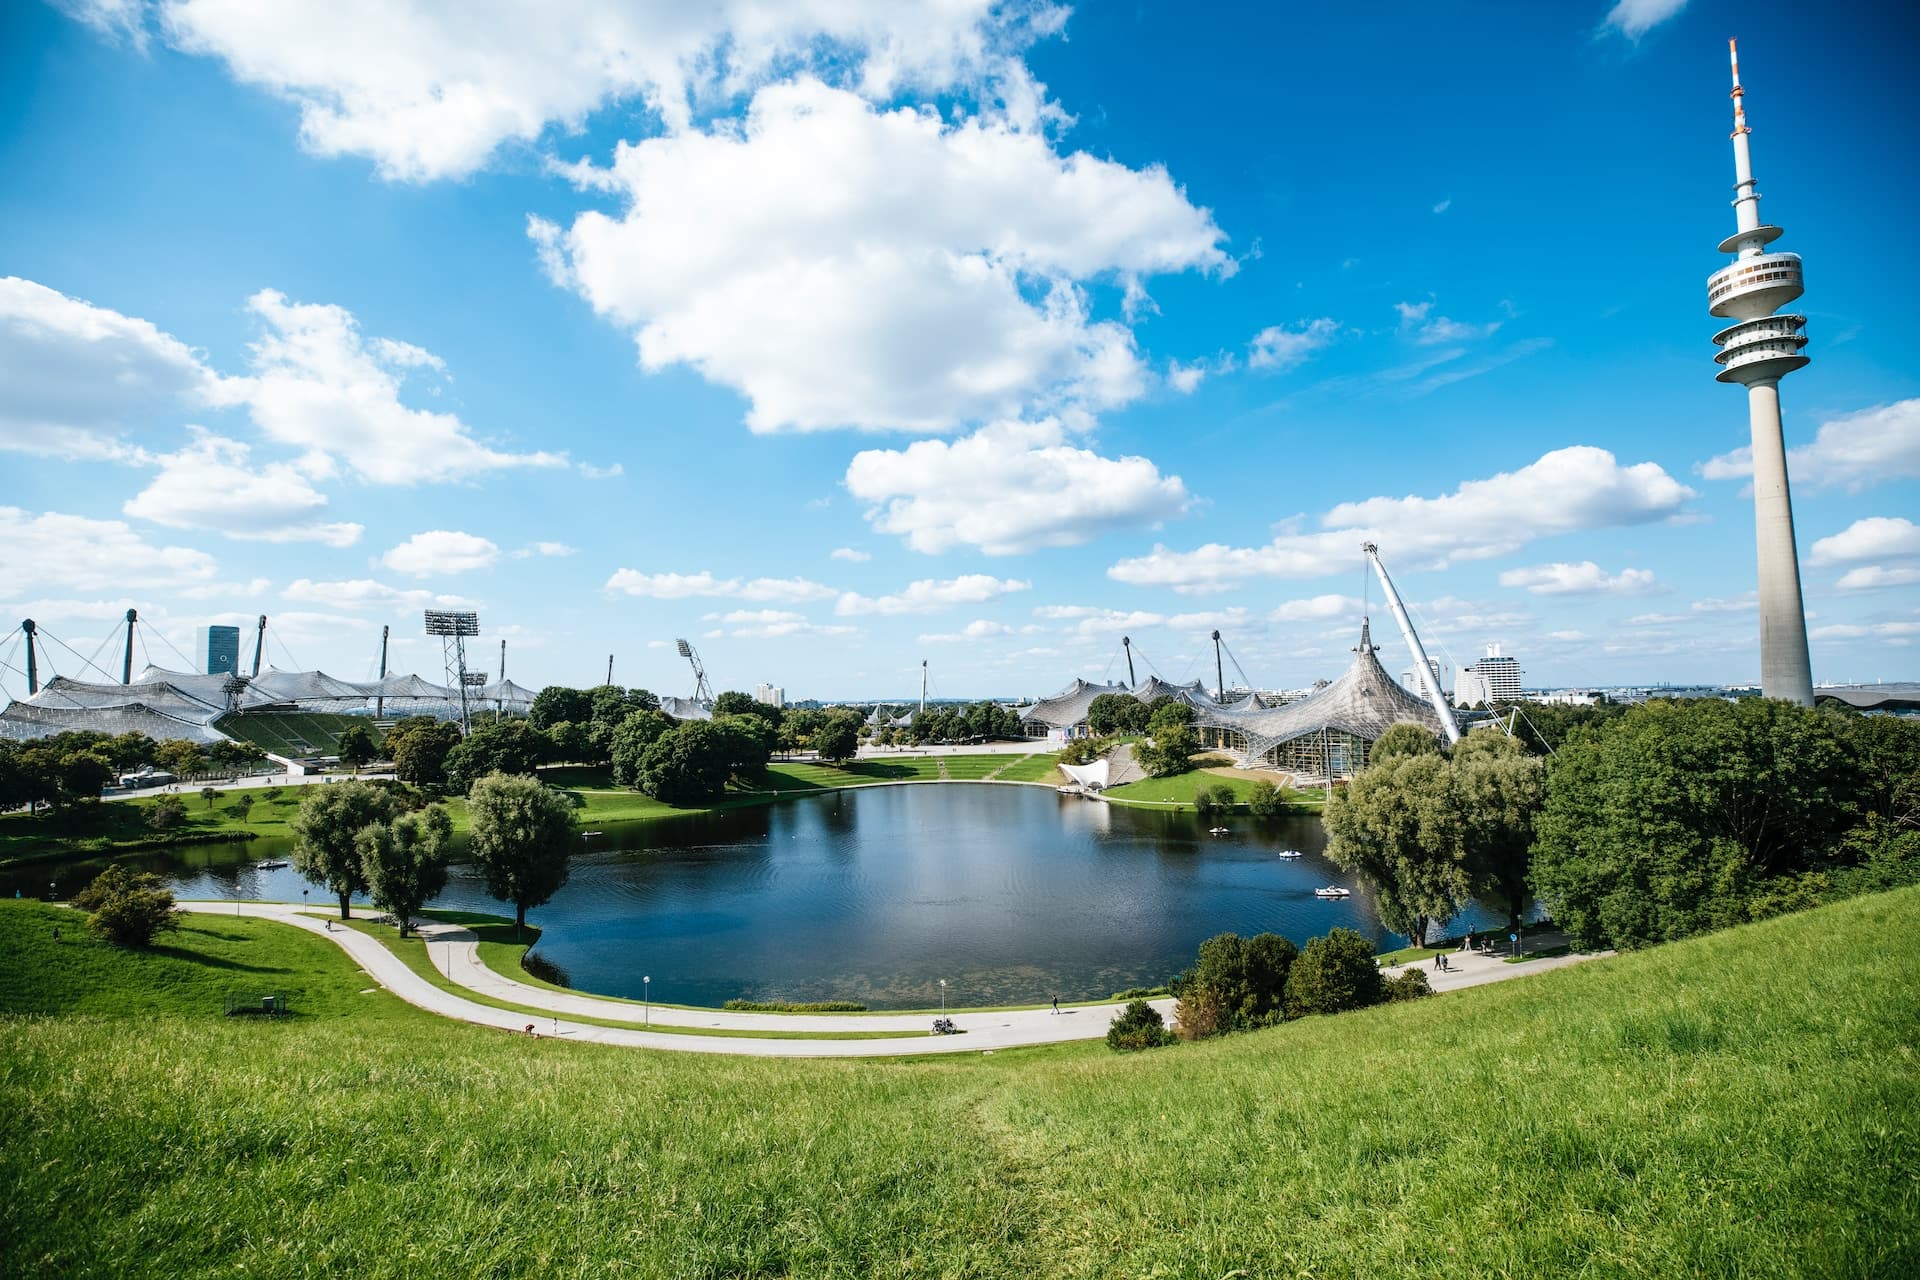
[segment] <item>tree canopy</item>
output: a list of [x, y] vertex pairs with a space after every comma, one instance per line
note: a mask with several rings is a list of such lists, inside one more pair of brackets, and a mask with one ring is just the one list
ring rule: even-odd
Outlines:
[[516, 928], [524, 926], [527, 909], [546, 903], [567, 882], [573, 835], [573, 810], [567, 798], [533, 778], [495, 774], [478, 779], [468, 796], [471, 833], [470, 854], [481, 871], [490, 896], [516, 905]]
[[435, 805], [419, 812], [402, 814], [389, 824], [370, 824], [359, 831], [354, 839], [372, 904], [394, 916], [402, 939], [406, 936], [412, 916], [445, 888], [452, 824], [443, 806]]
[[357, 842], [358, 834], [368, 826], [384, 826], [392, 820], [394, 809], [393, 795], [383, 787], [361, 780], [307, 787], [290, 825], [298, 840], [289, 856], [295, 870], [310, 881], [321, 884], [338, 897], [341, 919], [350, 918], [350, 896], [368, 888]]

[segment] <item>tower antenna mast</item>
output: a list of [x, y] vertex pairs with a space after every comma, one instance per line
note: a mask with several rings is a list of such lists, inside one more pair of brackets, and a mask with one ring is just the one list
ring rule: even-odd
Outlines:
[[1783, 233], [1780, 227], [1761, 223], [1735, 41], [1729, 40], [1734, 127], [1736, 233], [1720, 243], [1719, 252], [1735, 254], [1734, 263], [1713, 273], [1708, 279], [1709, 313], [1735, 322], [1715, 335], [1719, 381], [1744, 385], [1748, 391], [1755, 519], [1763, 695], [1812, 706], [1813, 690], [1778, 390], [1780, 377], [1807, 365], [1804, 315], [1774, 313], [1803, 295], [1802, 261], [1798, 254], [1765, 249]]

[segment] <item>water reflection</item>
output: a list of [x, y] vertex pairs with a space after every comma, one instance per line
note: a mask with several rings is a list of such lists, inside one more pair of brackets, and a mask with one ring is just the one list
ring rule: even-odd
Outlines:
[[[1200, 940], [1224, 930], [1279, 932], [1300, 942], [1341, 924], [1385, 946], [1402, 941], [1383, 931], [1365, 894], [1330, 903], [1312, 896], [1319, 885], [1355, 883], [1320, 856], [1326, 839], [1317, 819], [1231, 820], [1231, 834], [1211, 837], [1193, 815], [1124, 808], [1057, 795], [1046, 789], [958, 785], [881, 788], [799, 799], [771, 806], [606, 828], [602, 837], [584, 842], [568, 885], [532, 917], [547, 930], [538, 952], [584, 989], [637, 998], [649, 973], [655, 1000], [716, 1005], [730, 998], [860, 1000], [875, 1008], [937, 1006], [943, 977], [957, 1006], [1041, 1001], [1054, 991], [1073, 999], [1162, 982], [1190, 960]], [[138, 861], [170, 877], [180, 897], [300, 900], [307, 887], [316, 906], [332, 900], [288, 869], [258, 870], [254, 863], [287, 854], [285, 837], [163, 851]], [[499, 912], [471, 868], [456, 865], [437, 906]], [[99, 866], [69, 865], [35, 883], [32, 868], [0, 881], [0, 892], [42, 894], [50, 877], [68, 894], [96, 874]], [[1478, 909], [1458, 922], [1462, 927], [1500, 918]], [[1302, 850], [1299, 860], [1275, 856], [1284, 847]]]

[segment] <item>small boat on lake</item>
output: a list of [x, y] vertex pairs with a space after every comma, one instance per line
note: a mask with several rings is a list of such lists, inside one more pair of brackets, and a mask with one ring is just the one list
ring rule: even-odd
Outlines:
[[286, 860], [267, 859], [256, 862], [256, 870], [273, 870], [287, 867], [291, 864]]
[[583, 838], [594, 838], [603, 836], [603, 831], [599, 830], [589, 830], [581, 833]]
[[1322, 887], [1315, 890], [1315, 896], [1324, 899], [1342, 899], [1350, 897], [1350, 890], [1336, 886]]
[[1213, 827], [1209, 829], [1209, 834], [1218, 836], [1223, 835], [1230, 834], [1229, 828], [1221, 827]]
[[1297, 859], [1304, 855], [1299, 851], [1292, 849], [1284, 849], [1277, 851], [1276, 856], [1286, 859]]

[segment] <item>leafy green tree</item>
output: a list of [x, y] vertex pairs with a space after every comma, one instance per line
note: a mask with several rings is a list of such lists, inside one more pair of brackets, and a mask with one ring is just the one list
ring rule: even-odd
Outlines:
[[105, 745], [104, 753], [118, 771], [127, 771], [151, 764], [155, 760], [158, 744], [146, 734], [136, 731], [131, 731], [115, 737]]
[[180, 776], [202, 772], [205, 762], [204, 754], [197, 744], [183, 739], [174, 739], [160, 743], [155, 752], [155, 761], [161, 768]]
[[1169, 699], [1154, 712], [1148, 724], [1151, 745], [1136, 749], [1135, 755], [1149, 774], [1156, 777], [1169, 776], [1191, 770], [1193, 757], [1198, 749], [1198, 738], [1191, 726], [1194, 712], [1190, 705]]
[[1531, 893], [1532, 850], [1538, 818], [1545, 806], [1547, 785], [1546, 761], [1528, 751], [1524, 743], [1496, 731], [1482, 730], [1468, 734], [1453, 750], [1449, 770], [1461, 819], [1470, 889], [1475, 896], [1501, 904], [1507, 912], [1509, 931], [1518, 931]]
[[1800, 905], [1808, 893], [1784, 891], [1807, 875], [1823, 876], [1845, 857], [1845, 837], [1858, 818], [1860, 796], [1871, 789], [1857, 752], [1843, 734], [1844, 722], [1830, 714], [1771, 699], [1749, 698], [1734, 702], [1711, 699], [1645, 702], [1596, 730], [1574, 734], [1548, 763], [1549, 789], [1533, 853], [1533, 886], [1561, 925], [1583, 946], [1634, 947], [1678, 938]]
[[337, 740], [337, 753], [342, 763], [356, 772], [374, 758], [377, 747], [372, 734], [365, 725], [353, 724], [342, 731]]
[[597, 755], [590, 722], [562, 720], [554, 723], [545, 729], [544, 733], [550, 745], [546, 756], [555, 763], [594, 763]]
[[1294, 943], [1278, 934], [1264, 933], [1245, 939], [1229, 931], [1201, 943], [1196, 964], [1173, 981], [1172, 990], [1177, 998], [1176, 1019], [1187, 1038], [1199, 1038], [1212, 1033], [1251, 1029], [1276, 1024], [1284, 1018], [1284, 995], [1289, 971], [1299, 953]]
[[232, 807], [242, 822], [246, 822], [249, 818], [251, 810], [255, 804], [255, 798], [250, 794], [242, 793], [233, 803]]
[[630, 788], [638, 787], [641, 760], [649, 746], [674, 728], [675, 722], [659, 710], [631, 712], [612, 737], [612, 776], [617, 785]]
[[423, 786], [441, 786], [447, 782], [447, 759], [453, 748], [461, 742], [460, 727], [456, 724], [427, 717], [410, 717], [393, 726], [386, 739], [387, 752], [394, 759], [396, 776], [400, 781]]
[[88, 912], [88, 929], [122, 947], [148, 947], [157, 933], [179, 928], [173, 896], [159, 876], [112, 864], [69, 901], [74, 908]]
[[820, 758], [831, 763], [840, 764], [852, 759], [857, 754], [861, 724], [856, 716], [845, 713], [838, 713], [828, 717], [813, 736], [813, 745]]
[[448, 782], [457, 788], [468, 789], [480, 778], [493, 773], [532, 775], [545, 758], [550, 744], [548, 738], [523, 720], [510, 720], [474, 729], [448, 751], [444, 767]]
[[714, 716], [745, 714], [754, 712], [759, 705], [753, 697], [745, 692], [729, 690], [721, 693], [716, 697], [711, 709]]
[[1324, 937], [1312, 938], [1290, 967], [1285, 988], [1285, 1008], [1289, 1018], [1332, 1013], [1379, 1004], [1385, 997], [1384, 983], [1367, 940], [1352, 930], [1337, 927]]
[[746, 781], [761, 778], [770, 758], [776, 731], [774, 727], [756, 714], [716, 716], [712, 722], [722, 732], [730, 776], [737, 776]]
[[401, 814], [389, 824], [369, 824], [356, 834], [355, 845], [365, 876], [368, 894], [376, 908], [394, 915], [402, 938], [406, 937], [411, 918], [445, 888], [452, 827], [444, 806], [434, 805], [418, 813]]
[[554, 685], [543, 688], [535, 697], [529, 707], [528, 718], [536, 729], [548, 732], [558, 723], [588, 724], [593, 718], [593, 698], [589, 691]]
[[734, 770], [733, 759], [738, 747], [734, 734], [718, 722], [690, 720], [679, 724], [653, 741], [641, 755], [636, 779], [640, 790], [664, 803], [675, 805], [695, 804], [720, 795]]
[[1372, 745], [1368, 757], [1370, 763], [1381, 763], [1401, 757], [1425, 754], [1438, 754], [1441, 750], [1438, 738], [1422, 726], [1411, 723], [1401, 723], [1390, 726]]
[[478, 779], [468, 797], [471, 830], [470, 855], [481, 870], [490, 896], [516, 905], [516, 930], [523, 929], [527, 909], [545, 904], [567, 882], [573, 835], [573, 811], [567, 799], [535, 779], [497, 774]]
[[1171, 1044], [1175, 1038], [1165, 1027], [1160, 1013], [1144, 1000], [1133, 1000], [1110, 1024], [1106, 1037], [1108, 1047], [1116, 1051], [1137, 1051]]
[[147, 811], [144, 820], [149, 829], [163, 832], [177, 829], [188, 821], [187, 805], [178, 795], [169, 794], [158, 797]]
[[1287, 805], [1283, 792], [1274, 782], [1263, 778], [1255, 781], [1249, 795], [1249, 812], [1257, 818], [1271, 818], [1286, 813]]
[[1380, 920], [1392, 929], [1422, 944], [1430, 922], [1448, 920], [1471, 900], [1466, 855], [1466, 824], [1447, 759], [1436, 752], [1394, 756], [1369, 766], [1333, 796], [1322, 819], [1331, 838], [1326, 853], [1340, 868], [1361, 875], [1375, 891]]
[[1140, 733], [1146, 730], [1150, 714], [1148, 706], [1130, 694], [1117, 692], [1098, 695], [1089, 703], [1087, 715], [1089, 727], [1094, 734], [1102, 737], [1126, 733]]
[[338, 897], [341, 919], [350, 918], [350, 896], [368, 888], [356, 841], [360, 831], [371, 825], [385, 825], [392, 821], [394, 807], [392, 795], [385, 788], [358, 781], [307, 787], [291, 825], [297, 840], [290, 857], [295, 870], [311, 882], [321, 884]]
[[200, 794], [209, 811], [218, 799], [220, 794], [219, 789], [210, 785], [202, 788]]

